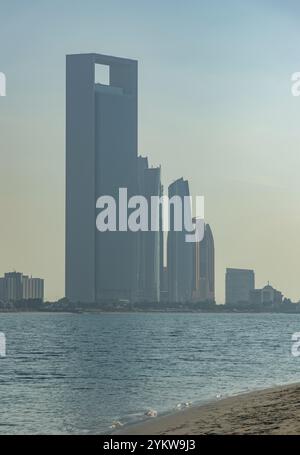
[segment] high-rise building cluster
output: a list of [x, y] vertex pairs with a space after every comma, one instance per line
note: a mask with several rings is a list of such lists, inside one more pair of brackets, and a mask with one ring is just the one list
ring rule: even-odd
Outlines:
[[8, 272], [10, 273], [5, 273], [4, 277], [0, 277], [0, 300], [14, 302], [22, 300], [28, 300], [33, 299], [44, 300], [44, 280], [40, 278], [33, 278], [18, 272]]
[[[162, 197], [161, 167], [150, 167], [147, 157], [138, 156], [138, 116], [137, 61], [96, 54], [67, 55], [66, 120], [66, 297], [70, 302], [135, 301], [160, 302], [214, 301], [215, 295], [214, 272], [214, 242], [210, 225], [205, 225], [203, 240], [194, 243], [185, 241], [185, 230], [177, 231], [172, 224], [172, 207], [170, 207], [170, 227], [166, 241], [166, 256], [164, 247], [163, 216], [161, 205], [154, 214], [150, 203], [153, 196]], [[155, 216], [160, 229], [134, 232], [127, 229], [99, 231], [96, 227], [96, 199], [103, 195], [113, 197], [117, 207], [116, 222], [118, 226], [122, 218], [119, 188], [126, 188], [128, 199], [135, 195], [142, 195], [148, 202], [149, 218]], [[182, 198], [190, 195], [188, 181], [181, 178], [173, 182], [168, 189], [169, 198], [176, 195]], [[109, 70], [109, 85], [100, 82], [95, 79], [97, 65], [105, 65]]]

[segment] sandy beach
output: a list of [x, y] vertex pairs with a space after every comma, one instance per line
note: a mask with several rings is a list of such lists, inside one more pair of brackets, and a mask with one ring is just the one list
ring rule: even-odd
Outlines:
[[236, 434], [278, 434], [285, 435], [300, 434], [300, 384], [292, 385], [257, 391], [219, 400], [215, 402], [201, 406], [195, 406], [174, 414], [155, 418], [140, 424], [127, 427], [117, 434], [140, 435], [173, 435]]

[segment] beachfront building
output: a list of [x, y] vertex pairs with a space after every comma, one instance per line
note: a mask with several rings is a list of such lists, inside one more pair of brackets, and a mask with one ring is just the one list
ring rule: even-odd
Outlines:
[[192, 301], [215, 301], [215, 263], [214, 240], [210, 226], [206, 223], [204, 230], [204, 235], [202, 241], [193, 243], [193, 288]]
[[27, 300], [28, 299], [36, 299], [43, 300], [44, 298], [44, 280], [39, 278], [35, 278], [23, 275], [22, 280], [23, 295], [23, 299]]
[[249, 302], [250, 296], [250, 292], [254, 290], [255, 286], [255, 278], [254, 271], [247, 269], [227, 268], [226, 273], [225, 284], [226, 304], [230, 304], [243, 303]]
[[0, 300], [7, 301], [15, 302], [16, 301], [33, 299], [44, 300], [44, 280], [40, 278], [35, 278], [26, 276], [19, 272], [8, 272], [10, 273], [5, 273], [4, 277], [0, 278]]
[[250, 294], [250, 303], [254, 305], [257, 304], [281, 304], [283, 300], [283, 294], [279, 291], [272, 287], [269, 283], [261, 289], [256, 289], [251, 291]]
[[[148, 229], [148, 231], [140, 231], [137, 233], [138, 249], [138, 265], [137, 269], [138, 277], [138, 301], [160, 302], [160, 289], [161, 269], [163, 257], [161, 253], [163, 249], [163, 240], [161, 234], [161, 229], [154, 231]], [[148, 158], [139, 156], [138, 159], [138, 185], [139, 195], [144, 196], [148, 204], [148, 224], [153, 217], [157, 217], [158, 224], [161, 228], [161, 206], [157, 207], [157, 214], [151, 208], [151, 197], [154, 196], [160, 197], [162, 188], [161, 183], [161, 167], [149, 167], [148, 162]]]
[[[186, 234], [188, 234], [184, 227], [184, 210], [182, 210], [182, 228], [179, 232], [175, 230], [174, 221], [174, 205], [170, 203], [170, 212], [169, 229], [167, 243], [167, 258], [168, 280], [168, 298], [169, 302], [182, 303], [190, 301], [192, 297], [193, 267], [193, 243], [189, 242], [186, 242]], [[180, 196], [183, 208], [184, 197], [190, 195], [188, 181], [181, 178], [172, 183], [169, 187], [168, 192], [169, 200], [174, 196]], [[190, 217], [192, 221], [192, 215], [190, 212]]]
[[[96, 228], [96, 200], [103, 195], [113, 196], [118, 208], [119, 202], [119, 188], [126, 188], [128, 199], [137, 192], [137, 61], [97, 54], [67, 55], [66, 120], [66, 298], [72, 302], [91, 302], [117, 300], [135, 301], [137, 292], [137, 238], [136, 233], [124, 230], [99, 232]], [[109, 72], [108, 81], [98, 81], [98, 69], [102, 67]]]
[[13, 301], [17, 301], [22, 299], [23, 297], [23, 285], [22, 280], [23, 276], [22, 273], [16, 272], [7, 272], [9, 273], [5, 273], [4, 278], [3, 289], [4, 287], [4, 300]]

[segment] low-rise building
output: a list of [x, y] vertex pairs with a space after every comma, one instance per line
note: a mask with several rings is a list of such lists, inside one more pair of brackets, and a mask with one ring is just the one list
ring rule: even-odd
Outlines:
[[279, 291], [274, 288], [268, 283], [268, 284], [261, 289], [255, 289], [251, 291], [250, 292], [250, 303], [254, 305], [257, 304], [264, 304], [268, 303], [275, 304], [281, 304], [283, 299], [283, 294]]

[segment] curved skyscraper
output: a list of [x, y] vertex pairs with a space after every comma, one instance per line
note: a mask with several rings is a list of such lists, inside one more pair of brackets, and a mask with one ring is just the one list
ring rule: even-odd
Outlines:
[[193, 301], [215, 301], [215, 259], [214, 240], [210, 226], [207, 223], [205, 226], [203, 239], [199, 242], [195, 242], [193, 246]]
[[[182, 209], [182, 228], [179, 232], [174, 229], [174, 207], [170, 202], [170, 228], [168, 233], [167, 246], [167, 258], [168, 280], [168, 300], [171, 302], [187, 302], [191, 300], [192, 294], [193, 266], [192, 262], [193, 252], [193, 244], [186, 241], [186, 236], [187, 232], [184, 227], [184, 212]], [[173, 196], [179, 196], [182, 201], [182, 208], [184, 203], [184, 197], [190, 195], [188, 181], [181, 178], [172, 183], [169, 187], [168, 194], [170, 201]], [[190, 218], [192, 216], [190, 212]]]

